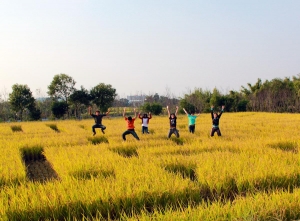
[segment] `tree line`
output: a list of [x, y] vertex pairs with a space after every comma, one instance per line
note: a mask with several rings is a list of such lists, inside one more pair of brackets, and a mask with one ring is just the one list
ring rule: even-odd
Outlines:
[[287, 77], [283, 79], [277, 78], [270, 80], [263, 81], [259, 78], [255, 84], [248, 83], [247, 86], [241, 86], [241, 91], [230, 91], [226, 94], [222, 94], [216, 87], [212, 92], [207, 90], [196, 89], [191, 93], [185, 95], [180, 101], [180, 106], [193, 111], [209, 112], [210, 108], [210, 105], [220, 106], [225, 105], [225, 111], [230, 112], [252, 111], [259, 112], [275, 112], [280, 113], [287, 112], [291, 113], [300, 112], [300, 75], [294, 76], [291, 79]]
[[139, 102], [131, 102], [127, 99], [118, 97], [115, 89], [109, 84], [100, 83], [88, 90], [81, 86], [79, 90], [75, 88], [76, 81], [71, 77], [65, 74], [59, 74], [54, 76], [52, 82], [48, 85], [47, 97], [35, 99], [30, 89], [27, 85], [16, 84], [12, 86], [12, 92], [7, 95], [6, 93], [0, 95], [0, 121], [32, 120], [49, 119], [58, 119], [81, 118], [87, 116], [87, 107], [92, 106], [104, 113], [109, 107], [113, 107], [116, 116], [121, 113], [123, 107], [128, 107], [132, 106], [137, 107], [146, 112], [151, 112], [156, 115], [163, 113], [164, 109], [167, 105], [172, 106], [180, 106], [181, 111], [183, 107], [189, 112], [209, 112], [211, 104], [217, 107], [225, 106], [225, 111], [230, 112], [252, 111], [275, 112], [290, 112], [292, 113], [300, 111], [300, 75], [282, 79], [279, 78], [263, 81], [259, 78], [255, 84], [248, 83], [246, 86], [241, 86], [241, 91], [236, 91], [232, 90], [225, 94], [216, 88], [211, 91], [197, 88], [178, 99], [168, 91], [166, 96], [156, 94], [145, 96], [145, 99]]

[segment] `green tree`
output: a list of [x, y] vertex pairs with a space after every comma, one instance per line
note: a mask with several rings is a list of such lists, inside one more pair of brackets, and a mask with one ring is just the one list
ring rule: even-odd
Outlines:
[[56, 100], [62, 100], [66, 103], [67, 107], [67, 112], [69, 115], [68, 110], [68, 100], [71, 94], [75, 91], [75, 87], [74, 87], [76, 83], [73, 78], [65, 74], [61, 73], [62, 74], [55, 75], [51, 83], [48, 87], [48, 94]]
[[150, 112], [155, 115], [158, 115], [162, 113], [162, 109], [163, 109], [162, 105], [158, 103], [151, 103], [151, 104], [147, 102], [141, 107], [143, 111], [148, 112]]
[[31, 105], [28, 107], [30, 120], [39, 120], [41, 117], [41, 110], [36, 107], [36, 105]]
[[253, 85], [249, 83], [247, 84], [249, 89], [245, 88], [247, 87], [242, 86], [242, 91], [246, 96], [247, 94], [247, 96], [255, 93], [261, 88], [263, 84], [261, 79], [259, 77], [256, 83], [256, 84]]
[[75, 91], [75, 88], [74, 87], [76, 83], [73, 79], [73, 78], [65, 74], [58, 74], [60, 75], [55, 75], [51, 83], [48, 87], [48, 94], [52, 97], [56, 98], [57, 99], [61, 99], [68, 103], [69, 96]]
[[214, 87], [210, 100], [210, 104], [216, 106], [220, 106], [224, 105], [224, 100], [220, 92], [215, 88]]
[[116, 91], [110, 84], [107, 85], [103, 83], [101, 83], [91, 89], [90, 92], [92, 103], [99, 107], [102, 113], [103, 112], [107, 111], [108, 108], [112, 106], [113, 103], [116, 96], [117, 96]]
[[30, 89], [27, 85], [23, 85], [15, 84], [12, 87], [12, 93], [9, 94], [9, 101], [13, 110], [16, 112], [19, 112], [19, 117], [22, 122], [23, 119], [23, 114], [24, 110], [28, 108], [33, 105], [34, 105], [35, 100]]
[[54, 101], [52, 104], [51, 108], [53, 115], [57, 118], [62, 118], [67, 111], [68, 109], [68, 105], [63, 101]]
[[185, 98], [184, 98], [180, 100], [180, 108], [181, 106], [180, 111], [180, 113], [184, 113], [183, 108], [189, 113], [194, 112], [195, 114], [196, 110], [196, 107], [192, 104]]
[[75, 111], [75, 117], [79, 117], [80, 115], [82, 106], [86, 106], [89, 105], [90, 101], [90, 96], [87, 90], [86, 90], [82, 85], [80, 90], [75, 90], [70, 96], [69, 100], [71, 104], [73, 104]]
[[229, 94], [225, 95], [224, 98], [224, 104], [227, 111], [233, 112], [246, 111], [248, 102], [246, 98], [245, 99], [245, 95], [239, 92], [231, 90], [230, 92], [229, 90]]

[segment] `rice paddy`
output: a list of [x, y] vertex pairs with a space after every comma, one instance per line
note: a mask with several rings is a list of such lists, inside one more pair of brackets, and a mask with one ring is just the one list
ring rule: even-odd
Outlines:
[[[126, 123], [123, 118], [104, 118], [103, 123], [107, 128], [104, 135], [98, 129], [96, 135], [92, 136], [93, 119], [78, 121], [73, 120], [46, 122], [31, 122], [5, 123], [0, 124], [0, 149], [3, 154], [0, 160], [0, 216], [2, 220], [295, 220], [300, 219], [300, 182], [299, 133], [300, 125], [294, 122], [300, 121], [299, 114], [251, 113], [225, 113], [220, 120], [221, 137], [210, 137], [211, 119], [209, 114], [202, 114], [197, 118], [195, 135], [188, 132], [188, 121], [185, 115], [178, 116], [177, 123], [181, 137], [168, 139], [169, 124], [167, 116], [154, 117], [150, 120], [149, 127], [150, 134], [142, 134], [139, 119], [135, 124], [140, 141], [135, 140], [131, 135], [127, 135], [127, 141], [123, 141], [121, 135], [126, 129]], [[40, 166], [32, 167], [30, 163], [36, 163]]]

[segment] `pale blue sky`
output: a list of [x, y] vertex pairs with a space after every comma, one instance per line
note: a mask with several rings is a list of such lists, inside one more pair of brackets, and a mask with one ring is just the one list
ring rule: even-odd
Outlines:
[[78, 89], [82, 84], [87, 90], [100, 83], [111, 84], [120, 96], [139, 94], [152, 94], [156, 92], [162, 95], [168, 90], [176, 96], [181, 96], [190, 89], [199, 88], [211, 90], [215, 87], [225, 93], [231, 90], [239, 90], [248, 83], [255, 83], [258, 78], [265, 80], [295, 76], [300, 73], [300, 0], [195, 0], [168, 1], [160, 0], [142, 1], [132, 0], [126, 1], [102, 0], [92, 1], [40, 0], [32, 1], [0, 0], [0, 92], [4, 90], [10, 91], [13, 84], [27, 84], [34, 93], [39, 88], [45, 95], [54, 75], [64, 73], [73, 77]]

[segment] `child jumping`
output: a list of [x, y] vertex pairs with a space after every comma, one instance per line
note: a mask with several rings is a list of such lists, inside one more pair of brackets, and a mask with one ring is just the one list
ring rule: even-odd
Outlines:
[[148, 127], [149, 121], [152, 117], [151, 112], [149, 112], [149, 117], [147, 113], [144, 113], [142, 117], [140, 113], [139, 114], [138, 116], [141, 120], [142, 118], [142, 131], [143, 135], [145, 133], [149, 134]]
[[176, 106], [176, 112], [171, 114], [170, 113], [169, 108], [167, 105], [167, 109], [170, 122], [170, 128], [168, 136], [169, 139], [173, 133], [174, 133], [177, 138], [179, 138], [179, 132], [176, 128], [176, 122], [178, 110], [178, 106]]
[[195, 112], [193, 110], [190, 115], [188, 112], [184, 109], [186, 108], [183, 108], [184, 111], [188, 117], [189, 125], [189, 132], [194, 134], [195, 130], [195, 123], [196, 119], [200, 114], [200, 113], [196, 115], [195, 116]]
[[125, 114], [126, 108], [124, 108], [123, 116], [125, 120], [127, 123], [127, 129], [122, 135], [123, 140], [126, 141], [126, 135], [131, 134], [138, 140], [140, 140], [134, 129], [135, 128], [134, 126], [134, 122], [136, 118], [137, 114], [136, 113], [136, 109], [134, 109], [134, 110], [135, 115], [133, 119], [130, 115], [127, 119], [127, 117], [125, 117]]
[[95, 121], [95, 125], [92, 126], [93, 136], [97, 135], [96, 134], [96, 130], [94, 129], [99, 128], [101, 128], [102, 133], [105, 134], [104, 130], [107, 128], [103, 125], [102, 124], [102, 119], [103, 117], [108, 115], [110, 111], [108, 108], [108, 111], [104, 114], [100, 114], [100, 111], [98, 110], [94, 113], [96, 114], [92, 114], [91, 107], [88, 108], [89, 115], [93, 117]]
[[221, 132], [219, 128], [219, 119], [220, 119], [223, 112], [224, 112], [224, 108], [225, 106], [223, 105], [220, 113], [214, 112], [214, 106], [211, 106], [211, 110], [212, 124], [212, 128], [210, 136], [213, 137], [215, 132], [217, 132], [218, 136], [221, 136]]

